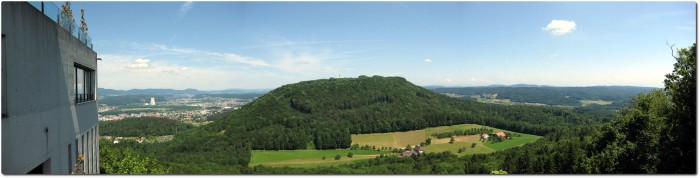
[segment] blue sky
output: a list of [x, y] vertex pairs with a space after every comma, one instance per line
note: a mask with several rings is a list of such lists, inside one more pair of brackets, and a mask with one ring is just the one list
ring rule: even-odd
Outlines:
[[664, 75], [671, 72], [674, 61], [665, 40], [677, 47], [687, 47], [696, 41], [695, 2], [73, 2], [74, 13], [84, 8], [95, 50], [103, 60], [99, 61], [98, 76], [100, 87], [116, 89], [149, 88], [200, 89], [209, 90], [233, 88], [275, 88], [282, 85], [301, 81], [333, 77], [356, 77], [360, 75], [401, 76], [418, 85], [473, 86], [520, 83], [565, 86], [626, 85], [662, 87]]

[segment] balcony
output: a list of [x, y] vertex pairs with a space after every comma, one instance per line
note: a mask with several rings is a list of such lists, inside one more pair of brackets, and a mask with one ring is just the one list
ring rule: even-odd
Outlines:
[[61, 13], [60, 7], [53, 2], [35, 1], [28, 1], [31, 5], [58, 24], [91, 49], [93, 49], [92, 41], [89, 35], [82, 31], [77, 24], [71, 21], [69, 15]]

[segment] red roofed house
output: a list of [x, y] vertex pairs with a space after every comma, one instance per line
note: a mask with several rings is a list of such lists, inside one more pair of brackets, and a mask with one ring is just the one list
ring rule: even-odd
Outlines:
[[494, 134], [497, 136], [500, 137], [506, 137], [506, 134], [503, 132], [498, 132]]

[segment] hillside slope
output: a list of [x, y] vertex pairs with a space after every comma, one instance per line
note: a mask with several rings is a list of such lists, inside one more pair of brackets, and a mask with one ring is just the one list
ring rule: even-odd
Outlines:
[[525, 133], [540, 135], [554, 131], [558, 127], [569, 127], [584, 124], [596, 123], [597, 116], [579, 113], [564, 109], [521, 106], [501, 106], [451, 98], [415, 85], [400, 77], [361, 76], [357, 78], [334, 78], [300, 82], [279, 87], [229, 115], [206, 126], [211, 131], [224, 131], [228, 134], [245, 135], [253, 149], [271, 150], [284, 149], [304, 149], [312, 147], [319, 149], [348, 148], [351, 142], [350, 134], [373, 133], [414, 130], [430, 127], [469, 123], [478, 124]]

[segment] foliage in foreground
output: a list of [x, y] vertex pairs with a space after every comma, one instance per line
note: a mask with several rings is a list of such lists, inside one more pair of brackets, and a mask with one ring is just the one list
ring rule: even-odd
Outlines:
[[138, 117], [136, 118], [126, 118], [114, 121], [99, 121], [100, 133], [101, 135], [105, 135], [119, 137], [134, 137], [151, 136], [172, 135], [179, 131], [180, 132], [195, 127], [191, 125], [183, 123], [179, 121], [171, 119], [158, 117]]
[[126, 147], [119, 147], [113, 146], [110, 140], [102, 139], [99, 140], [100, 148], [100, 172], [104, 174], [166, 174], [170, 171], [158, 163], [158, 160], [150, 156], [142, 155], [135, 152], [132, 148]]

